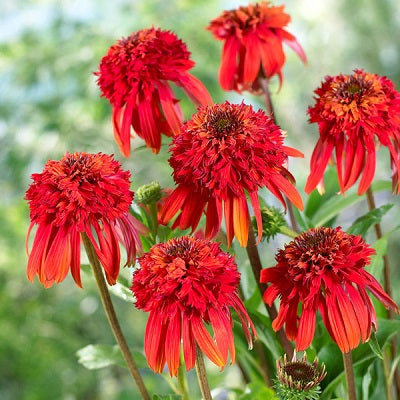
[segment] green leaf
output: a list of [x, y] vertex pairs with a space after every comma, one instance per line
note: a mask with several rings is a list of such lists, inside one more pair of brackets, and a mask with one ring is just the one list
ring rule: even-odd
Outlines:
[[393, 204], [386, 204], [369, 212], [362, 216], [356, 219], [349, 229], [345, 230], [349, 233], [355, 235], [360, 235], [364, 236], [373, 225], [380, 223], [383, 217], [393, 206]]
[[383, 356], [381, 348], [377, 340], [376, 336], [374, 332], [372, 332], [370, 339], [368, 342], [369, 345], [372, 350], [379, 358], [383, 360]]
[[[344, 196], [342, 195], [337, 195], [331, 198], [321, 207], [318, 210], [313, 217], [312, 221], [315, 227], [322, 226], [328, 221], [332, 218], [339, 214], [342, 210], [350, 206], [359, 202], [365, 198], [364, 196], [359, 196], [355, 191], [355, 187]], [[392, 185], [390, 181], [377, 181], [370, 186], [374, 192], [387, 191], [391, 191]]]
[[98, 369], [106, 367], [112, 365], [118, 365], [124, 367], [126, 366], [123, 358], [119, 348], [117, 345], [112, 346], [110, 345], [102, 345], [89, 345], [77, 351], [78, 362], [88, 369]]
[[109, 291], [114, 295], [119, 298], [131, 304], [135, 303], [135, 299], [130, 288], [124, 285], [119, 282], [118, 282], [114, 285], [112, 285], [108, 286]]
[[247, 385], [246, 389], [244, 394], [239, 397], [239, 400], [277, 400], [277, 397], [275, 395], [273, 390], [265, 386], [265, 383], [259, 382], [255, 382], [257, 383], [251, 383]]
[[[78, 357], [78, 362], [88, 369], [98, 369], [114, 365], [126, 368], [126, 364], [120, 351], [118, 345], [110, 346], [112, 345], [99, 344], [94, 345], [89, 345], [77, 351], [76, 354]], [[137, 365], [141, 368], [146, 367], [147, 363], [144, 356], [141, 352], [135, 351], [132, 354]]]
[[372, 247], [376, 250], [376, 254], [371, 257], [371, 261], [368, 267], [368, 271], [377, 279], [380, 280], [380, 276], [382, 276], [383, 270], [383, 258], [386, 254], [388, 249], [388, 241], [387, 234], [374, 243]]
[[152, 398], [152, 400], [181, 400], [183, 396], [175, 394], [163, 395], [154, 394]]

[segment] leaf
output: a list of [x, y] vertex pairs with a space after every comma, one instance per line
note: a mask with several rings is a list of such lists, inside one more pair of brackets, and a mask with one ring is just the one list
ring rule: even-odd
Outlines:
[[[118, 345], [110, 346], [112, 345], [99, 344], [93, 345], [91, 344], [77, 351], [76, 354], [78, 357], [78, 362], [88, 369], [99, 369], [113, 365], [117, 365], [126, 368], [126, 364], [120, 351]], [[147, 367], [147, 363], [143, 354], [138, 351], [134, 351], [132, 354], [136, 363], [140, 368]]]
[[277, 400], [277, 397], [275, 395], [273, 390], [265, 386], [265, 383], [259, 382], [255, 382], [257, 383], [252, 383], [248, 384], [245, 390], [245, 393], [239, 397], [239, 400]]
[[[364, 199], [366, 197], [357, 195], [354, 188], [351, 190], [345, 196], [341, 195], [337, 195], [331, 198], [321, 207], [318, 210], [313, 217], [312, 221], [315, 227], [322, 226], [328, 221], [332, 218], [339, 214], [342, 210]], [[392, 185], [390, 181], [377, 181], [370, 186], [374, 192], [387, 191], [391, 191]]]
[[119, 282], [118, 282], [114, 285], [109, 285], [108, 288], [111, 293], [117, 297], [131, 304], [135, 303], [135, 298], [132, 293], [132, 291], [128, 287], [124, 285]]
[[368, 213], [356, 219], [352, 225], [346, 230], [349, 234], [366, 236], [365, 235], [372, 226], [378, 223], [380, 223], [384, 215], [392, 208], [394, 204], [387, 204], [368, 212]]
[[119, 348], [118, 345], [110, 346], [112, 345], [89, 345], [77, 351], [78, 362], [88, 369], [98, 369], [106, 367], [112, 365], [118, 365], [124, 367], [126, 366]]
[[154, 394], [152, 398], [152, 400], [182, 400], [182, 396], [180, 395], [175, 394], [163, 395]]
[[371, 257], [371, 261], [368, 267], [368, 271], [377, 279], [379, 280], [382, 275], [383, 271], [383, 258], [386, 254], [388, 249], [388, 241], [387, 234], [374, 243], [372, 247], [376, 250], [376, 254]]
[[368, 342], [369, 345], [372, 350], [379, 358], [383, 360], [383, 356], [381, 348], [377, 340], [376, 336], [374, 332], [372, 332], [370, 339]]

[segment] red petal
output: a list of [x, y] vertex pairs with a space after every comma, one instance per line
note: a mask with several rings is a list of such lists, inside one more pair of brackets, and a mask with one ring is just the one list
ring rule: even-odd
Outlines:
[[237, 69], [237, 59], [240, 46], [240, 41], [234, 36], [230, 36], [226, 41], [223, 48], [222, 55], [221, 63], [219, 71], [219, 80], [221, 87], [225, 90], [230, 90], [234, 89], [234, 84], [235, 76]]
[[233, 229], [234, 231], [233, 224], [233, 201], [232, 197], [228, 196], [226, 200], [224, 202], [224, 212], [226, 229], [227, 243], [229, 248], [231, 244], [233, 237]]
[[311, 308], [306, 308], [302, 310], [302, 312], [299, 323], [298, 332], [296, 340], [296, 350], [301, 351], [306, 350], [312, 342], [315, 330], [316, 313], [314, 308], [310, 307]]
[[207, 240], [214, 238], [218, 233], [220, 229], [222, 217], [222, 206], [220, 201], [212, 197], [208, 202], [206, 213], [206, 225], [205, 236]]
[[157, 310], [150, 311], [150, 313], [145, 332], [144, 339], [144, 349], [149, 367], [158, 373], [161, 373], [164, 367], [166, 361], [165, 356], [165, 346], [167, 329], [167, 325], [163, 319], [163, 314]]
[[141, 134], [142, 134], [147, 146], [152, 148], [155, 153], [159, 152], [161, 144], [161, 135], [157, 128], [153, 113], [153, 107], [157, 105], [155, 105], [153, 100], [141, 99], [138, 105], [139, 119], [140, 120]]
[[297, 53], [305, 65], [307, 63], [307, 59], [304, 50], [294, 36], [288, 32], [284, 30], [280, 30], [280, 34], [283, 39], [283, 41]]
[[162, 208], [161, 213], [160, 219], [162, 224], [167, 224], [176, 214], [179, 210], [189, 194], [191, 193], [190, 189], [184, 186], [178, 186], [166, 199]]
[[70, 237], [71, 243], [71, 273], [73, 277], [74, 280], [79, 287], [83, 287], [82, 286], [80, 275], [80, 246], [81, 240], [80, 233], [74, 230], [71, 233]]
[[196, 317], [192, 317], [192, 330], [196, 341], [198, 345], [205, 355], [215, 364], [223, 369], [226, 363], [226, 359], [224, 359], [218, 347], [203, 324], [200, 318]]
[[245, 197], [238, 197], [234, 196], [233, 199], [233, 226], [235, 235], [239, 242], [242, 247], [246, 247], [248, 239], [249, 223], [249, 218], [247, 202]]
[[129, 157], [130, 153], [130, 127], [132, 123], [133, 103], [129, 101], [123, 108], [115, 107], [114, 105], [112, 112], [112, 116], [114, 136], [117, 143], [122, 153], [125, 157]]
[[184, 73], [186, 74], [182, 75], [176, 83], [177, 85], [182, 87], [182, 88], [191, 100], [197, 105], [211, 105], [213, 102], [211, 97], [209, 93], [206, 88], [201, 81], [189, 73]]
[[210, 319], [210, 322], [213, 328], [215, 339], [219, 350], [222, 356], [226, 363], [228, 356], [228, 348], [231, 354], [232, 362], [234, 364], [235, 356], [235, 352], [234, 341], [232, 332], [232, 328], [230, 320], [225, 313], [224, 310], [217, 310], [211, 307], [208, 311]]
[[357, 194], [362, 195], [368, 188], [371, 184], [375, 173], [376, 161], [375, 145], [372, 140], [366, 140], [366, 144], [368, 152], [366, 156], [366, 160], [363, 173], [359, 184]]
[[334, 147], [334, 143], [328, 142], [324, 142], [320, 139], [319, 139], [313, 152], [311, 157], [310, 166], [310, 174], [307, 180], [304, 191], [308, 194], [317, 186], [322, 179], [325, 170], [332, 153]]
[[164, 114], [172, 132], [176, 135], [180, 133], [181, 121], [177, 113], [176, 114], [176, 109], [175, 105], [176, 101], [172, 95], [172, 91], [169, 86], [165, 85], [159, 81], [157, 85], [159, 94], [161, 106]]
[[282, 176], [280, 174], [276, 174], [269, 178], [288, 198], [298, 209], [303, 210], [304, 208], [303, 202], [301, 197], [294, 186], [289, 182]]
[[166, 358], [169, 370], [170, 376], [177, 376], [180, 363], [180, 353], [181, 331], [181, 317], [180, 312], [176, 312], [174, 316], [170, 316], [168, 323], [168, 329], [166, 334], [165, 349]]
[[195, 366], [196, 356], [196, 346], [193, 335], [191, 325], [190, 319], [184, 317], [182, 321], [182, 327], [183, 349], [184, 357], [186, 369], [187, 371], [191, 369]]
[[260, 70], [260, 66], [261, 56], [259, 48], [259, 40], [256, 34], [243, 35], [242, 42], [246, 49], [244, 63], [243, 80], [245, 85], [250, 84], [257, 79], [258, 74]]

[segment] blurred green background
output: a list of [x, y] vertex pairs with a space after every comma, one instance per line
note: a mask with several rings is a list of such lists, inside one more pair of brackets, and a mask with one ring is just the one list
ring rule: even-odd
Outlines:
[[[244, 97], [234, 93], [225, 93], [217, 86], [217, 75], [222, 44], [203, 28], [223, 10], [247, 3], [235, 1], [187, 0], [108, 1], [104, 0], [15, 0], [2, 2], [0, 33], [0, 178], [2, 197], [0, 213], [0, 400], [16, 400], [133, 399], [137, 396], [127, 371], [118, 367], [89, 371], [77, 362], [76, 351], [91, 343], [114, 344], [90, 274], [83, 277], [84, 289], [78, 289], [69, 278], [61, 284], [46, 290], [36, 281], [32, 284], [26, 280], [25, 236], [29, 223], [28, 208], [23, 198], [33, 172], [40, 172], [48, 159], [59, 159], [65, 151], [112, 152], [132, 174], [133, 189], [156, 178], [165, 186], [172, 185], [166, 144], [158, 157], [146, 149], [136, 149], [130, 159], [123, 159], [113, 140], [108, 102], [100, 97], [93, 73], [110, 45], [117, 39], [139, 29], [153, 25], [172, 30], [186, 42], [196, 64], [193, 73], [204, 82], [216, 102], [230, 101], [239, 102]], [[306, 108], [312, 101], [312, 93], [326, 74], [350, 73], [355, 67], [390, 77], [399, 88], [400, 80], [400, 13], [397, 0], [324, 0], [287, 0], [285, 9], [293, 18], [288, 30], [296, 36], [308, 55], [308, 65], [304, 66], [293, 51], [287, 48], [287, 62], [284, 68], [284, 85], [279, 94], [277, 79], [271, 83], [277, 121], [288, 134], [287, 143], [305, 152], [305, 160], [294, 160], [290, 167], [296, 178], [301, 192], [307, 175], [309, 158], [317, 136], [316, 127], [307, 125]], [[147, 316], [138, 311], [130, 304], [115, 298], [117, 310], [132, 348], [140, 350]], [[387, 193], [376, 196], [379, 204], [389, 201], [397, 203], [384, 225], [385, 230], [398, 223], [398, 200]], [[151, 390], [161, 392], [170, 390], [161, 377], [145, 371], [145, 380]], [[389, 180], [390, 172], [387, 149], [380, 149], [377, 176]], [[237, 384], [237, 371], [232, 366], [221, 378], [214, 367], [213, 379], [232, 386]], [[263, 250], [264, 266], [272, 265], [275, 248], [281, 244], [279, 240]], [[182, 105], [187, 118], [194, 112], [193, 105], [182, 95]], [[356, 209], [340, 217], [343, 227], [360, 210]], [[261, 99], [245, 94], [245, 102], [262, 107]], [[391, 242], [391, 255], [398, 253], [397, 238]], [[134, 146], [141, 147], [141, 141], [134, 141]], [[395, 300], [399, 301], [399, 293], [394, 293]], [[192, 373], [189, 377], [197, 388]]]

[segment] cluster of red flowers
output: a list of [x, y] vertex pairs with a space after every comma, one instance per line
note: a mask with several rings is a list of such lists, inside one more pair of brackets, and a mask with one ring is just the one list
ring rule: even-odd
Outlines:
[[[303, 202], [294, 185], [296, 181], [287, 168], [288, 157], [304, 157], [300, 151], [284, 145], [284, 133], [271, 117], [247, 104], [212, 104], [211, 97], [202, 83], [188, 72], [194, 65], [185, 44], [172, 32], [152, 28], [139, 31], [113, 45], [102, 59], [97, 74], [99, 87], [112, 106], [112, 119], [115, 137], [123, 155], [130, 156], [131, 127], [156, 154], [161, 148], [161, 134], [173, 136], [170, 161], [176, 186], [159, 204], [159, 220], [167, 225], [174, 217], [173, 228], [196, 230], [205, 214], [205, 240], [186, 235], [155, 245], [137, 261], [141, 267], [133, 273], [132, 290], [136, 299], [136, 307], [150, 313], [145, 334], [145, 351], [149, 365], [155, 372], [161, 372], [167, 363], [171, 375], [177, 375], [182, 347], [187, 370], [194, 366], [198, 347], [217, 365], [223, 368], [229, 359], [235, 361], [231, 308], [236, 311], [250, 348], [256, 330], [237, 292], [240, 276], [233, 257], [211, 241], [219, 232], [224, 217], [228, 247], [235, 237], [242, 246], [247, 246], [250, 218], [248, 198], [257, 223], [259, 240], [263, 230], [258, 191], [265, 186], [286, 208], [285, 197], [299, 209], [303, 210]], [[107, 154], [67, 153], [60, 161], [48, 161], [42, 173], [32, 175], [33, 182], [25, 194], [30, 206], [31, 227], [38, 226], [27, 266], [28, 279], [32, 281], [36, 274], [45, 287], [63, 281], [70, 270], [74, 281], [80, 286], [80, 235], [88, 236], [103, 267], [109, 284], [116, 284], [120, 266], [120, 242], [127, 250], [126, 266], [135, 264], [136, 252], [141, 250], [139, 235], [144, 235], [147, 229], [129, 213], [133, 195], [129, 183], [130, 173], [121, 169], [121, 165]], [[297, 350], [305, 350], [313, 340], [318, 310], [330, 335], [344, 354], [367, 340], [376, 326], [375, 312], [366, 288], [387, 307], [399, 310], [373, 276], [364, 270], [374, 251], [360, 236], [349, 235], [338, 228], [313, 228], [297, 237], [276, 255], [276, 266], [261, 271], [261, 282], [270, 283], [263, 300], [270, 305], [280, 297], [280, 310], [272, 325], [276, 331], [285, 325], [287, 337], [295, 341]], [[325, 168], [334, 151], [340, 189], [343, 194], [360, 178], [358, 193], [363, 194], [374, 178], [376, 143], [388, 147], [393, 171], [393, 191], [400, 193], [400, 96], [389, 79], [357, 69], [354, 74], [328, 77], [316, 91], [316, 105], [309, 108], [310, 122], [318, 123], [320, 136], [311, 159], [311, 171], [304, 190], [309, 193], [322, 181]], [[305, 63], [306, 57], [296, 38], [284, 29], [291, 19], [282, 8], [261, 3], [224, 12], [207, 27], [217, 39], [225, 41], [219, 76], [221, 86], [227, 90], [260, 92], [260, 80], [277, 75], [282, 83], [284, 61], [283, 42], [291, 46]], [[182, 88], [200, 108], [186, 123], [169, 82]]]

